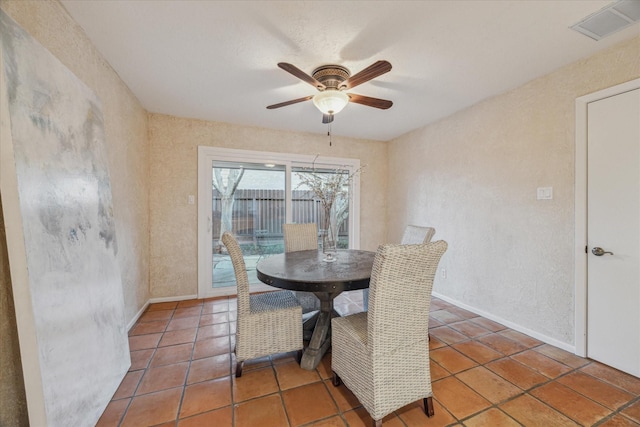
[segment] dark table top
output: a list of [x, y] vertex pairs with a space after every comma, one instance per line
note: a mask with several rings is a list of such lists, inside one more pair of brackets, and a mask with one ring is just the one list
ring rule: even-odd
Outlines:
[[324, 262], [325, 255], [321, 251], [311, 250], [309, 251], [299, 251], [273, 255], [260, 261], [256, 267], [258, 279], [267, 284], [280, 288], [292, 290], [314, 292], [340, 292], [368, 288], [375, 252], [356, 250], [339, 250], [334, 254], [335, 262]]

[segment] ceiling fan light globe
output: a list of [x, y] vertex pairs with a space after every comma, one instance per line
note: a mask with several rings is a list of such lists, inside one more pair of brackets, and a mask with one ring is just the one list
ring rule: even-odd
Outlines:
[[349, 101], [349, 97], [346, 93], [336, 90], [326, 90], [317, 94], [313, 98], [313, 104], [324, 114], [337, 114], [346, 106]]

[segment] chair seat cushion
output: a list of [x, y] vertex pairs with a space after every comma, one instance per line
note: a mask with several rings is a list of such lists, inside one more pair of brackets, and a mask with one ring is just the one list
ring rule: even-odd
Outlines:
[[299, 302], [302, 307], [303, 313], [307, 313], [320, 310], [320, 305], [321, 307], [320, 300], [314, 294], [310, 292], [294, 291], [294, 293]]
[[278, 291], [276, 292], [271, 292], [260, 294], [250, 296], [250, 313], [256, 313], [281, 309], [291, 309], [301, 306], [292, 291]]

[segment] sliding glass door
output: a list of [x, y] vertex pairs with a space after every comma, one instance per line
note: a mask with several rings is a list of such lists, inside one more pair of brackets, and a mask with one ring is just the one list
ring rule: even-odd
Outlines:
[[255, 267], [260, 259], [271, 254], [283, 252], [282, 223], [286, 222], [285, 183], [285, 165], [262, 164], [243, 162], [212, 161], [212, 201], [211, 205], [212, 219], [212, 288], [235, 287], [235, 275], [227, 252], [221, 240], [222, 234], [227, 230], [236, 236], [243, 253], [250, 283], [258, 284]]
[[[229, 256], [221, 240], [221, 234], [228, 230], [235, 235], [242, 249], [252, 291], [261, 291], [274, 289], [257, 280], [255, 268], [261, 259], [284, 251], [282, 224], [289, 222], [307, 223], [315, 222], [322, 234], [325, 216], [320, 201], [311, 188], [303, 184], [305, 175], [313, 172], [318, 174], [351, 173], [359, 168], [359, 161], [352, 159], [321, 159], [311, 156], [199, 147], [198, 177], [198, 297], [203, 298], [212, 296], [236, 294], [235, 276]], [[346, 197], [339, 201], [338, 248], [358, 248], [357, 215], [352, 214], [358, 210], [358, 183], [355, 179], [345, 190]]]

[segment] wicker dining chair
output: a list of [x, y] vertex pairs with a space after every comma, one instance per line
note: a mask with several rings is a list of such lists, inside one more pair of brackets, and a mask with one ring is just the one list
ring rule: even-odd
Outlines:
[[[306, 250], [318, 250], [318, 236], [317, 225], [314, 223], [290, 223], [282, 225], [284, 240], [285, 252], [290, 252]], [[320, 301], [313, 293], [309, 292], [294, 291], [295, 294], [301, 305], [304, 314], [320, 310]]]
[[[413, 244], [430, 243], [436, 231], [434, 227], [427, 227], [411, 225], [406, 225], [400, 244], [406, 245], [407, 244]], [[369, 294], [369, 289], [363, 289], [363, 306], [365, 311], [368, 310]]]
[[429, 417], [434, 414], [430, 370], [429, 347], [427, 336], [430, 304], [434, 277], [440, 260], [447, 248], [445, 240], [431, 243], [415, 245], [403, 245], [387, 244], [379, 246], [373, 265], [370, 285], [371, 293], [371, 303], [369, 311], [332, 319], [332, 366], [334, 387], [343, 383], [357, 397], [374, 421], [373, 427], [382, 426], [382, 417], [416, 400], [423, 399], [425, 413]]
[[435, 228], [411, 225], [407, 225], [405, 229], [401, 240], [401, 244], [414, 244], [429, 243], [433, 237], [435, 233]]
[[222, 240], [230, 255], [236, 277], [237, 287], [237, 315], [235, 352], [236, 356], [236, 377], [240, 377], [245, 360], [257, 358], [277, 353], [282, 353], [297, 350], [299, 359], [303, 348], [302, 319], [302, 309], [294, 294], [287, 290], [250, 295], [248, 277], [243, 255], [236, 239], [230, 232], [224, 232]]

